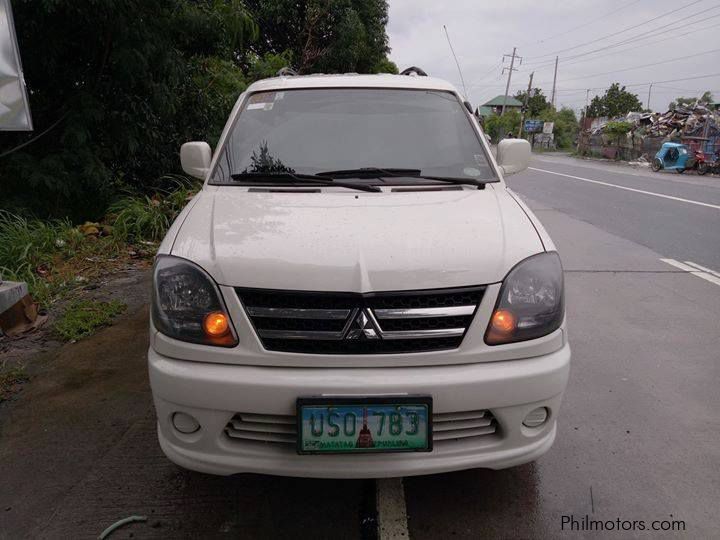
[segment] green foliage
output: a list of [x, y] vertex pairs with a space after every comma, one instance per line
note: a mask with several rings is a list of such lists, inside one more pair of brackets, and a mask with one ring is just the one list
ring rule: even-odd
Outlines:
[[624, 86], [620, 87], [619, 83], [613, 83], [606, 91], [602, 97], [596, 95], [591, 102], [587, 113], [588, 117], [606, 117], [613, 118], [623, 116], [630, 112], [643, 110], [642, 104], [637, 95], [627, 91]]
[[54, 325], [55, 332], [65, 341], [75, 341], [91, 335], [99, 328], [110, 325], [113, 319], [124, 311], [127, 306], [116, 300], [108, 302], [100, 302], [88, 300], [77, 300], [68, 304], [63, 314]]
[[252, 80], [257, 80], [265, 78], [275, 77], [280, 69], [284, 67], [288, 67], [293, 64], [292, 57], [292, 52], [288, 50], [277, 53], [267, 52], [261, 57], [256, 58], [250, 65], [248, 71], [249, 78]]
[[175, 184], [175, 189], [160, 191], [151, 196], [128, 195], [113, 203], [107, 211], [113, 228], [113, 235], [118, 242], [155, 241], [161, 240], [176, 217], [196, 192], [199, 187], [186, 179], [176, 177], [171, 179]]
[[606, 124], [604, 128], [604, 132], [611, 140], [617, 144], [619, 144], [628, 132], [630, 132], [633, 127], [633, 124], [629, 122], [619, 121], [611, 121]]
[[50, 265], [55, 255], [75, 248], [83, 239], [81, 234], [66, 221], [57, 220], [51, 221], [45, 221], [25, 218], [0, 209], [0, 272], [5, 278], [23, 281], [27, 281], [32, 287], [38, 280], [36, 268]]
[[384, 57], [376, 64], [373, 71], [376, 73], [383, 73], [398, 74], [399, 70], [397, 65], [386, 57]]
[[554, 122], [554, 138], [556, 147], [562, 149], [569, 149], [573, 147], [579, 128], [579, 123], [573, 110], [565, 107], [558, 111], [551, 108], [546, 109], [539, 115], [539, 119], [548, 122]]
[[[100, 216], [119, 186], [142, 187], [147, 180], [179, 169], [178, 148], [181, 143], [193, 139], [215, 140], [224, 123], [231, 104], [246, 83], [235, 63], [245, 41], [257, 37], [258, 30], [239, 0], [75, 0], [71, 2], [13, 2], [15, 19], [37, 135], [49, 130], [31, 144], [0, 159], [0, 178], [5, 192], [0, 203], [4, 208], [24, 208], [44, 216], [68, 216], [77, 221]], [[34, 135], [20, 133], [4, 136], [0, 153], [27, 141]]]
[[[551, 106], [541, 89], [537, 88], [534, 88], [528, 101], [528, 107], [526, 113], [526, 118], [535, 118]], [[528, 91], [518, 91], [514, 97], [523, 103], [525, 103], [525, 99]]]
[[327, 73], [350, 72], [371, 73], [393, 69], [386, 56], [389, 51], [387, 35], [385, 29], [388, 18], [386, 0], [309, 0], [301, 2], [294, 0], [247, 0], [246, 6], [262, 31], [262, 39], [250, 44], [249, 48], [256, 58], [262, 58], [268, 53], [279, 54], [289, 51], [292, 57], [294, 67], [302, 73], [322, 72]]
[[512, 132], [516, 136], [519, 129], [520, 123], [520, 113], [515, 110], [507, 110], [504, 115], [490, 115], [485, 121], [484, 130], [491, 138], [493, 142], [496, 142], [502, 138], [505, 137], [508, 132]]
[[700, 98], [686, 97], [679, 97], [675, 100], [670, 103], [668, 107], [671, 110], [673, 110], [679, 106], [691, 106], [697, 103], [705, 103], [705, 104], [714, 102], [713, 96], [711, 91], [705, 91]]

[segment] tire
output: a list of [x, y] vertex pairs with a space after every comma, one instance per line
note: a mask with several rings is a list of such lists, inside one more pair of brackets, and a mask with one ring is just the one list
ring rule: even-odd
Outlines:
[[708, 163], [699, 163], [697, 169], [698, 176], [699, 175], [704, 175], [708, 172], [709, 168], [707, 164]]
[[686, 169], [682, 168], [678, 168], [677, 170], [676, 168], [676, 172], [679, 174], [680, 174], [684, 173]]
[[658, 172], [662, 167], [662, 162], [657, 158], [653, 159], [653, 160], [651, 164], [651, 168], [654, 172]]

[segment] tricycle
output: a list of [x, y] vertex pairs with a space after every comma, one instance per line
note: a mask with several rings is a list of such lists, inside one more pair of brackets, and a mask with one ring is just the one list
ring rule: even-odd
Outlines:
[[695, 148], [689, 149], [686, 145], [678, 143], [665, 142], [655, 156], [651, 164], [652, 170], [656, 172], [661, 169], [674, 170], [679, 173], [682, 173], [689, 169], [696, 169], [699, 175], [703, 175], [707, 173], [710, 168], [705, 154], [700, 150]]
[[686, 145], [678, 143], [665, 142], [655, 156], [651, 164], [652, 170], [656, 172], [662, 169], [675, 170], [679, 173], [683, 173], [688, 168], [692, 168], [694, 161], [690, 163], [690, 154]]

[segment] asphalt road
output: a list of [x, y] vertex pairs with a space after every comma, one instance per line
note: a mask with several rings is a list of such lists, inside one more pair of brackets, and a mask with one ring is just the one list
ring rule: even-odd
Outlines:
[[[475, 470], [442, 475], [373, 481], [304, 480], [251, 475], [220, 478], [183, 471], [166, 460], [158, 447], [144, 361], [147, 321], [145, 308], [131, 313], [114, 326], [44, 359], [51, 369], [30, 383], [20, 399], [0, 412], [0, 538], [92, 538], [118, 519], [137, 514], [150, 518], [117, 531], [111, 538], [374, 538], [409, 538], [416, 539], [473, 538], [709, 538], [718, 536], [717, 503], [720, 499], [720, 393], [718, 389], [720, 354], [720, 285], [698, 270], [688, 271], [661, 260], [690, 261], [717, 270], [720, 210], [675, 199], [720, 204], [720, 195], [709, 179], [652, 176], [619, 167], [546, 156], [535, 159], [531, 167], [675, 197], [670, 199], [533, 170], [511, 178], [511, 186], [530, 204], [552, 236], [562, 256], [566, 272], [568, 317], [573, 356], [571, 378], [560, 415], [559, 434], [553, 449], [535, 463], [503, 471]], [[607, 532], [568, 530], [570, 516], [581, 526], [585, 517], [606, 522], [636, 522], [635, 529]], [[638, 530], [640, 520], [649, 530], [654, 520], [684, 522], [684, 531], [669, 533]]]

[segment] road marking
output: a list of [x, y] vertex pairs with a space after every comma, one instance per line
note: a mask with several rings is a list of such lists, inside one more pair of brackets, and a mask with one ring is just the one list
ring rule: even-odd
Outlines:
[[406, 506], [402, 478], [377, 479], [377, 501], [378, 523], [378, 536], [379, 540], [396, 540], [400, 539], [409, 540]]
[[700, 270], [714, 275], [720, 277], [720, 272], [717, 272], [713, 270], [690, 261], [685, 261], [685, 264], [690, 265]]
[[[712, 270], [700, 266], [690, 261], [686, 261], [683, 263], [673, 259], [662, 258], [660, 260], [666, 263], [705, 280], [720, 286], [720, 274]], [[697, 268], [703, 269], [701, 271]]]
[[715, 205], [708, 203], [658, 193], [605, 182], [556, 172], [532, 167], [528, 167], [529, 170], [537, 171], [587, 182], [616, 188], [629, 191], [663, 198], [711, 208], [720, 210], [720, 205]]

